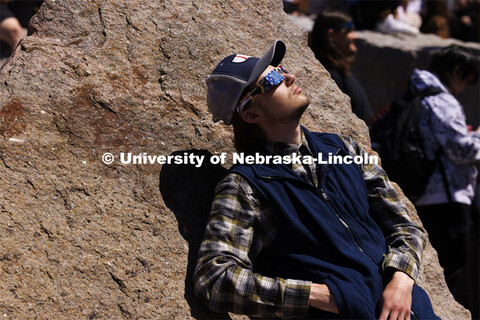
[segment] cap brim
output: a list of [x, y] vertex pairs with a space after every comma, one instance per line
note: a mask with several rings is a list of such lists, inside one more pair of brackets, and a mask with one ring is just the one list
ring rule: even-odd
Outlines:
[[279, 65], [283, 58], [286, 52], [286, 46], [284, 42], [280, 40], [276, 40], [270, 48], [259, 60], [255, 66], [247, 82], [247, 86], [256, 80], [265, 70], [270, 64], [275, 67]]

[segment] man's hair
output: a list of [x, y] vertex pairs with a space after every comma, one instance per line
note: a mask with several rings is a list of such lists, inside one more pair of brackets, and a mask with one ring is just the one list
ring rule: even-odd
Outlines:
[[239, 113], [235, 112], [232, 119], [232, 124], [234, 131], [234, 144], [236, 152], [243, 152], [248, 153], [256, 151], [261, 144], [265, 139], [265, 135], [262, 129], [256, 125], [245, 122], [242, 118]]
[[472, 77], [472, 83], [477, 83], [479, 76], [479, 64], [480, 60], [479, 56], [468, 49], [457, 45], [451, 45], [440, 50], [433, 54], [429, 69], [429, 70], [437, 75], [443, 83], [450, 87], [450, 79], [454, 73], [458, 72], [462, 80]]
[[349, 73], [350, 64], [335, 46], [328, 39], [328, 29], [334, 29], [352, 20], [352, 18], [346, 13], [338, 10], [328, 9], [320, 13], [317, 17], [312, 31], [310, 35], [310, 46], [316, 57], [324, 66], [331, 66], [343, 74], [348, 75]]

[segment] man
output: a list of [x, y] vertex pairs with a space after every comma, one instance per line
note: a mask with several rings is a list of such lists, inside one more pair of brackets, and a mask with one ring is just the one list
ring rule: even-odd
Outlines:
[[[210, 309], [267, 318], [308, 317], [318, 319], [410, 319], [411, 313], [422, 318], [435, 319], [427, 294], [414, 283], [419, 271], [420, 260], [425, 242], [424, 230], [413, 223], [381, 168], [373, 164], [358, 165], [354, 164], [329, 165], [306, 161], [305, 163], [236, 165], [217, 188], [194, 276], [195, 293]], [[309, 104], [309, 100], [295, 83], [295, 77], [278, 66], [286, 51], [285, 43], [277, 41], [261, 59], [242, 55], [232, 55], [225, 58], [207, 78], [208, 93], [207, 103], [215, 121], [222, 120], [227, 124], [233, 123], [237, 151], [267, 155], [300, 155], [304, 157], [316, 157], [317, 153], [341, 155], [363, 155], [364, 151], [351, 139], [331, 134], [311, 133], [299, 124], [302, 114]]]

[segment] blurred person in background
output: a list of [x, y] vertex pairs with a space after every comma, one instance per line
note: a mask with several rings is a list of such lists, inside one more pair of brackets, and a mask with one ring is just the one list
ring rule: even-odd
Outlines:
[[426, 0], [422, 11], [424, 22], [421, 29], [423, 33], [433, 33], [443, 38], [455, 38], [464, 41], [468, 41], [479, 42], [479, 24], [480, 4], [480, 0], [453, 0], [453, 11], [449, 9], [449, 4], [447, 0]]
[[[439, 88], [443, 92], [423, 98], [422, 103], [423, 107], [420, 119], [420, 134], [427, 157], [431, 160], [436, 159], [436, 164], [423, 195], [416, 201], [415, 205], [432, 244], [438, 253], [440, 263], [444, 269], [446, 281], [454, 297], [467, 307], [473, 307], [464, 302], [473, 292], [463, 292], [467, 286], [459, 280], [466, 270], [469, 251], [472, 214], [472, 204], [478, 172], [476, 167], [480, 161], [480, 127], [475, 131], [469, 132], [463, 108], [455, 96], [464, 91], [467, 85], [477, 83], [479, 76], [479, 57], [462, 47], [453, 45], [442, 49], [434, 54], [428, 71], [415, 69], [411, 78], [411, 86], [419, 92], [429, 88]], [[465, 281], [473, 281], [471, 277]], [[478, 276], [478, 267], [475, 272]]]
[[44, 1], [42, 0], [0, 0], [0, 39], [1, 43], [0, 48], [0, 57], [4, 58], [9, 56], [13, 52], [20, 41], [26, 34], [27, 27], [32, 16], [37, 12]]
[[453, 17], [451, 25], [451, 37], [467, 42], [479, 42], [479, 28], [480, 0], [455, 0], [453, 8]]
[[316, 57], [329, 72], [332, 78], [341, 90], [351, 98], [352, 111], [369, 126], [373, 113], [368, 98], [363, 87], [350, 70], [355, 60], [357, 52], [357, 48], [354, 42], [356, 38], [352, 18], [346, 13], [338, 10], [328, 9], [318, 14], [314, 27], [310, 35], [310, 46]]
[[283, 0], [284, 11], [289, 14], [298, 14], [299, 8], [298, 4], [299, 0]]
[[309, 13], [309, 2], [311, 1], [305, 0], [283, 0], [284, 10], [286, 13], [294, 15], [298, 15], [303, 16]]
[[45, 0], [9, 0], [9, 6], [10, 10], [14, 13], [17, 18], [22, 26], [22, 27], [26, 29], [32, 16], [36, 14], [39, 10], [44, 1]]
[[[397, 17], [397, 10], [402, 3], [406, 3], [408, 1], [392, 0], [360, 0], [354, 5], [353, 5], [350, 11], [354, 19], [355, 25], [361, 29], [374, 30], [384, 33], [400, 33], [417, 34], [419, 33], [418, 29], [410, 25], [407, 20], [403, 21]], [[414, 5], [412, 5], [410, 10], [416, 10]], [[404, 6], [407, 8], [408, 4]]]
[[323, 0], [321, 1], [310, 1], [309, 4], [310, 9], [311, 13], [315, 15], [315, 16], [319, 13], [327, 9], [334, 9], [342, 11], [351, 13], [351, 9], [357, 5], [357, 0]]
[[432, 33], [437, 35], [442, 38], [446, 39], [451, 37], [451, 32], [450, 27], [453, 17], [452, 13], [449, 9], [447, 0], [425, 0], [422, 11], [423, 19], [423, 24], [420, 30], [424, 33]]
[[408, 5], [409, 0], [403, 0], [398, 2], [396, 1], [390, 1], [386, 4], [384, 9], [380, 11], [377, 17], [377, 21], [375, 30], [384, 33], [403, 33], [415, 35], [419, 34], [419, 28], [417, 25], [419, 25], [418, 16], [415, 22], [413, 18], [416, 15], [410, 14], [409, 15], [412, 25], [408, 19], [406, 10]]
[[400, 4], [397, 8], [394, 14], [396, 19], [415, 28], [417, 30], [419, 30], [422, 24], [421, 12], [422, 2], [421, 0], [401, 0]]
[[9, 0], [0, 0], [0, 39], [3, 43], [7, 44], [10, 52], [14, 51], [17, 45], [25, 34], [25, 33], [19, 21], [15, 16], [8, 6]]

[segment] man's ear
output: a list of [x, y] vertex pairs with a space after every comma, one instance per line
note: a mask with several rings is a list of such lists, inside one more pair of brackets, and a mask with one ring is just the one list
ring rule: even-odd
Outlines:
[[241, 114], [242, 119], [247, 123], [254, 124], [258, 123], [258, 122], [262, 121], [263, 117], [263, 113], [259, 112], [257, 108], [251, 107], [246, 110], [244, 110]]

